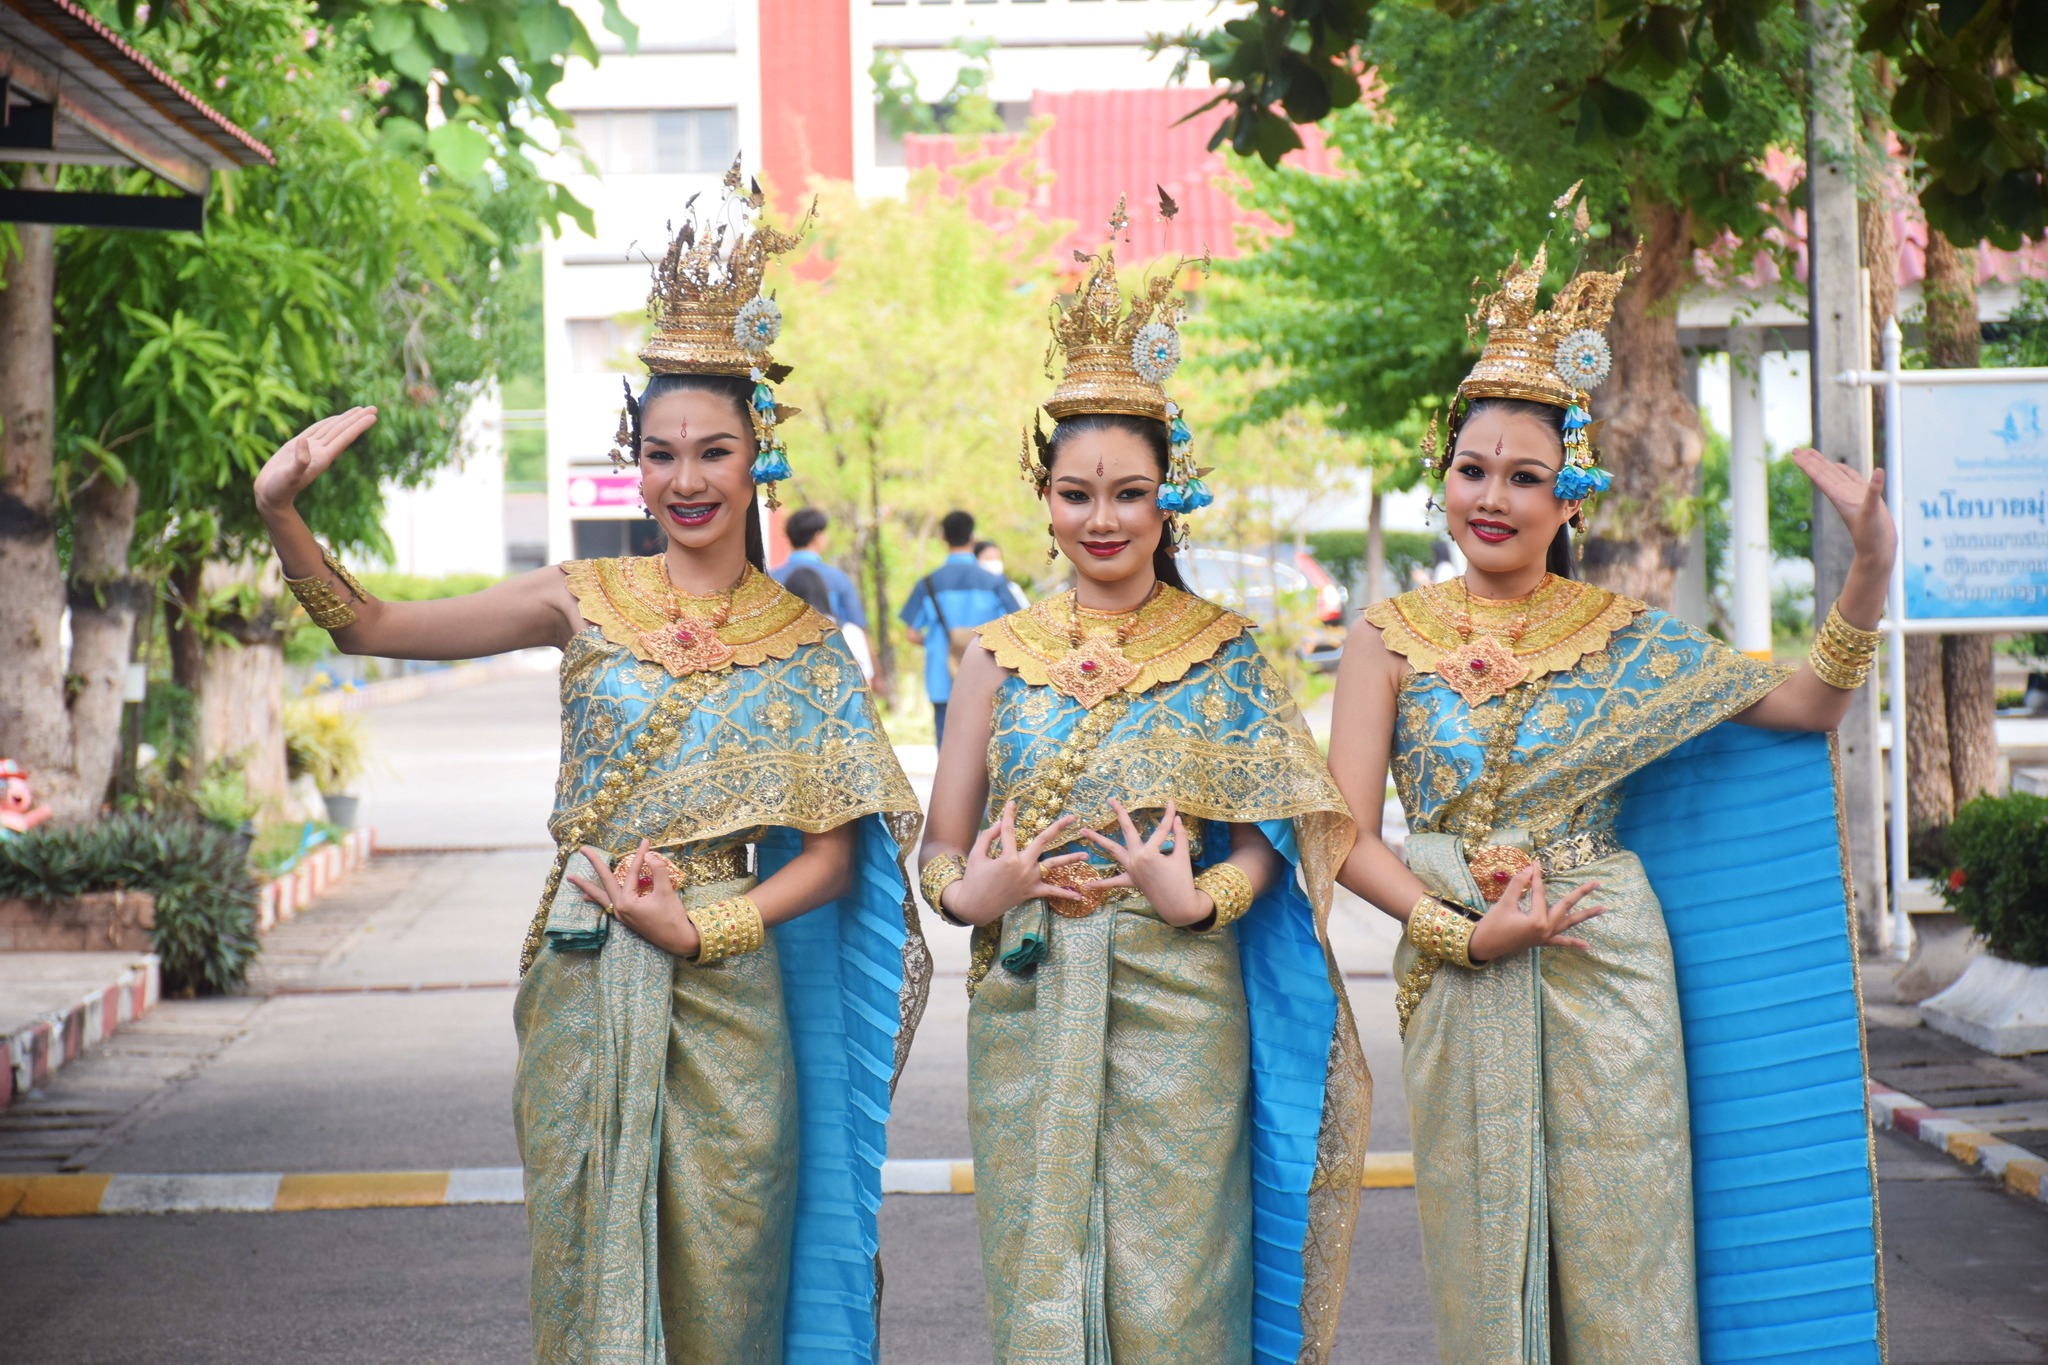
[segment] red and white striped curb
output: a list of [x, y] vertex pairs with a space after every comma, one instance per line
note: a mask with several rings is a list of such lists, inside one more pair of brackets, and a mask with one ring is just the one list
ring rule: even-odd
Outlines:
[[0, 1111], [6, 1110], [17, 1096], [46, 1083], [52, 1074], [113, 1034], [121, 1026], [135, 1020], [159, 1000], [159, 959], [154, 953], [137, 956], [111, 983], [93, 990], [67, 1009], [50, 1011], [4, 1036], [4, 1055], [0, 1061]]
[[1900, 1131], [1999, 1181], [2008, 1192], [2048, 1205], [2048, 1162], [2026, 1149], [2000, 1139], [1996, 1135], [1973, 1129], [1968, 1120], [1927, 1106], [1916, 1098], [1874, 1081], [1870, 1085], [1870, 1113], [1874, 1126]]
[[339, 840], [314, 850], [290, 872], [260, 886], [256, 928], [262, 933], [292, 919], [344, 875], [366, 863], [374, 855], [375, 835], [373, 828], [363, 827], [351, 831]]

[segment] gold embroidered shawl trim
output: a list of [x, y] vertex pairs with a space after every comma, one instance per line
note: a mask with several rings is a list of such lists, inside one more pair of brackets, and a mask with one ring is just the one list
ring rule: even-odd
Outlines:
[[[567, 561], [562, 567], [585, 622], [597, 627], [609, 642], [628, 650], [645, 663], [667, 663], [647, 648], [646, 635], [672, 623], [671, 600], [702, 616], [710, 616], [724, 603], [724, 594], [701, 598], [672, 590], [662, 556]], [[834, 629], [832, 621], [750, 564], [732, 595], [731, 610], [715, 634], [731, 651], [731, 665], [752, 668], [769, 659], [789, 659], [801, 646], [817, 642]]]
[[1509, 648], [1531, 678], [1568, 670], [1585, 657], [1605, 649], [1615, 633], [1648, 609], [1647, 604], [1585, 582], [1548, 575], [1529, 597], [1505, 602], [1475, 596], [1468, 598], [1450, 585], [1433, 585], [1372, 604], [1362, 615], [1381, 631], [1386, 648], [1405, 657], [1417, 673], [1436, 673], [1440, 659], [1459, 650], [1467, 642], [1457, 617], [1469, 609], [1471, 636], [1492, 635], [1504, 643], [1516, 625], [1527, 623]]
[[[1139, 668], [1136, 674], [1121, 690], [1136, 696], [1161, 683], [1177, 681], [1253, 626], [1250, 620], [1199, 597], [1164, 584], [1137, 612], [1138, 622], [1121, 645], [1121, 655]], [[1071, 633], [1077, 613], [1071, 589], [977, 628], [978, 638], [1000, 664], [1035, 686], [1048, 686], [1072, 696], [1052, 670], [1075, 649]], [[1115, 639], [1128, 615], [1079, 608], [1078, 619], [1083, 639]]]

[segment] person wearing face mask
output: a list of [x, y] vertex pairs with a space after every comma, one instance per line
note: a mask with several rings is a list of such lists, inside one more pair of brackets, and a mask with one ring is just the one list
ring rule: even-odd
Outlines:
[[1024, 610], [1030, 605], [1021, 588], [1007, 575], [1001, 547], [993, 541], [983, 540], [975, 543], [973, 551], [977, 564], [987, 572], [1001, 580], [1006, 590], [1011, 608], [1015, 610]]
[[920, 885], [943, 921], [971, 929], [969, 1082], [976, 1197], [996, 1362], [1246, 1365], [1254, 1358], [1326, 1359], [1347, 1266], [1369, 1120], [1370, 1080], [1324, 931], [1333, 874], [1356, 832], [1290, 696], [1251, 639], [1251, 622], [1186, 591], [1175, 561], [1186, 518], [1211, 500], [1193, 465], [1189, 432], [1161, 387], [1178, 359], [1176, 267], [1124, 304], [1107, 248], [1054, 328], [1065, 375], [1045, 408], [1057, 425], [1025, 440], [1023, 471], [1047, 509], [1051, 539], [1076, 570], [1076, 587], [983, 626], [964, 658], [934, 784]]
[[468, 597], [408, 604], [373, 600], [306, 528], [292, 501], [377, 420], [367, 407], [330, 417], [292, 439], [260, 471], [255, 491], [293, 592], [346, 652], [445, 660], [548, 644], [561, 649], [562, 761], [550, 831], [558, 851], [525, 941], [513, 1018], [519, 1042], [513, 1099], [532, 1249], [531, 1304], [535, 1359], [554, 1363], [779, 1361], [796, 1343], [807, 1361], [876, 1362], [876, 1216], [890, 1092], [923, 1003], [930, 967], [901, 863], [920, 816], [855, 662], [830, 620], [764, 573], [756, 488], [790, 477], [773, 386], [788, 373], [769, 356], [782, 316], [760, 287], [764, 266], [800, 240], [755, 223], [761, 193], [741, 194], [737, 162], [718, 205], [686, 221], [655, 270], [646, 388], [628, 396], [613, 457], [638, 469], [643, 502], [667, 539], [661, 554], [545, 567]]
[[[1856, 560], [1804, 667], [1795, 670], [1742, 656], [1668, 614], [1574, 577], [1571, 530], [1611, 476], [1597, 464], [1588, 394], [1609, 368], [1603, 332], [1627, 270], [1580, 272], [1538, 311], [1546, 250], [1476, 305], [1487, 345], [1458, 391], [1443, 449], [1424, 448], [1466, 571], [1368, 608], [1339, 669], [1329, 761], [1336, 783], [1358, 810], [1378, 808], [1390, 773], [1410, 826], [1398, 858], [1369, 827], [1337, 874], [1341, 883], [1407, 925], [1394, 967], [1425, 1260], [1442, 1360], [1613, 1365], [1739, 1359], [1882, 1360], [1880, 1269], [1854, 946], [1828, 737], [1869, 671], [1895, 541], [1881, 485], [1806, 449], [1792, 456], [1850, 529]], [[1639, 506], [1657, 490], [1626, 487]]]

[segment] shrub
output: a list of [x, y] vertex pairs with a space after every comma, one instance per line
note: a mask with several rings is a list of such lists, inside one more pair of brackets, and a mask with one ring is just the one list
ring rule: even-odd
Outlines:
[[1951, 867], [1938, 887], [1948, 906], [1986, 940], [1992, 953], [2028, 966], [2048, 966], [2048, 798], [2022, 792], [2000, 797], [1979, 797], [1964, 804], [1946, 829], [1946, 847]]
[[255, 932], [257, 888], [247, 866], [245, 841], [236, 833], [203, 821], [131, 813], [107, 817], [92, 825], [42, 829], [0, 843], [0, 897], [49, 900], [114, 889], [132, 889], [152, 892], [156, 901], [153, 947], [160, 957], [164, 990], [186, 996], [229, 992], [239, 988], [259, 947]]
[[284, 708], [288, 769], [290, 776], [311, 775], [322, 794], [343, 793], [365, 770], [368, 747], [359, 715], [343, 713], [309, 699], [289, 701]]

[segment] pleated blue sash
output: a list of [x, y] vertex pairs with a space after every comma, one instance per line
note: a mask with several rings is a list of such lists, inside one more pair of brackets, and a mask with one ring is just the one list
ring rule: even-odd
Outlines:
[[1666, 917], [1676, 965], [1690, 1103], [1702, 1361], [1835, 1365], [1883, 1360], [1876, 1200], [1853, 926], [1845, 898], [1833, 767], [1826, 735], [1768, 731], [1725, 722], [1688, 742], [1627, 779], [1617, 834], [1642, 861]]

